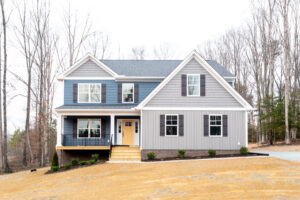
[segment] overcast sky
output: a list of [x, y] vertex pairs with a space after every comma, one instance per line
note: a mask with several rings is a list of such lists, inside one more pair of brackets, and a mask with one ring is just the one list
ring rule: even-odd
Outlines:
[[[174, 50], [177, 56], [173, 59], [182, 59], [189, 53], [199, 45], [203, 44], [207, 41], [212, 40], [223, 34], [229, 29], [243, 25], [249, 17], [251, 9], [249, 0], [184, 0], [180, 1], [174, 0], [153, 0], [149, 1], [139, 0], [109, 0], [105, 1], [95, 0], [70, 0], [72, 10], [77, 12], [79, 18], [83, 18], [89, 13], [92, 21], [94, 30], [101, 31], [107, 34], [110, 39], [110, 58], [118, 58], [118, 53], [119, 46], [124, 58], [129, 58], [131, 48], [137, 46], [144, 46], [150, 57], [154, 47], [164, 43], [169, 44]], [[26, 99], [20, 96], [11, 101], [8, 108], [9, 132], [11, 135], [16, 128], [24, 129]], [[51, 0], [52, 15], [55, 16], [54, 21], [58, 29], [61, 25], [61, 20], [63, 9], [68, 7], [69, 0]], [[19, 71], [21, 63], [14, 48], [10, 48], [9, 61], [10, 68], [14, 71]], [[20, 93], [24, 92], [24, 87], [18, 87], [19, 84], [15, 83], [15, 92], [11, 91], [13, 93]], [[13, 40], [9, 43], [13, 46]], [[12, 18], [11, 24], [14, 23]]]

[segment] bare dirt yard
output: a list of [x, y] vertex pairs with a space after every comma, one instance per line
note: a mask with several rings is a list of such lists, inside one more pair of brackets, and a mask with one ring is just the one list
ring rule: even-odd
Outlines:
[[252, 157], [250, 158], [237, 158], [213, 160], [200, 160], [169, 162], [151, 163], [128, 163], [122, 164], [112, 163], [108, 163], [51, 174], [45, 175], [48, 168], [39, 169], [37, 172], [32, 173], [26, 171], [0, 176], [0, 199], [81, 199], [175, 199], [212, 199], [216, 200], [221, 199], [276, 199], [280, 200], [287, 199], [289, 200], [300, 199], [300, 163], [268, 157]]
[[265, 144], [259, 145], [256, 143], [249, 143], [248, 147], [250, 152], [300, 152], [300, 140], [297, 140], [297, 141], [293, 143], [290, 145], [285, 145], [284, 142], [277, 142], [277, 143], [273, 145]]

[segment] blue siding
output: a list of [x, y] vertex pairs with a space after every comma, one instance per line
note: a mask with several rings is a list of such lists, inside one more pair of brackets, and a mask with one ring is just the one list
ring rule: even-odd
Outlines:
[[[106, 84], [106, 103], [98, 103], [101, 104], [122, 104], [117, 102], [117, 87], [118, 83], [123, 83], [121, 82], [116, 82], [113, 80], [65, 80], [64, 83], [64, 105], [90, 105], [92, 104], [80, 103], [73, 103], [73, 84], [78, 83], [101, 83]], [[149, 95], [149, 93], [160, 83], [156, 82], [130, 82], [133, 83], [138, 83], [139, 85], [139, 102], [141, 102], [145, 97]]]
[[[64, 119], [64, 140], [63, 145], [66, 146], [107, 146], [109, 145], [110, 133], [110, 117], [103, 116], [99, 117], [95, 116], [91, 117], [83, 116], [84, 117], [76, 116], [68, 116], [68, 117]], [[90, 118], [88, 119], [94, 118], [98, 118], [105, 119], [106, 127], [106, 136], [105, 138], [93, 139], [85, 139], [79, 138], [81, 139], [73, 138], [73, 120], [75, 120], [78, 118]]]

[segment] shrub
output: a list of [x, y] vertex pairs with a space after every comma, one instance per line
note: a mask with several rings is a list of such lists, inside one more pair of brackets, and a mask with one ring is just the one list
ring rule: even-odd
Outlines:
[[58, 156], [56, 151], [55, 150], [53, 157], [51, 166], [59, 166]]
[[96, 161], [92, 159], [93, 160], [89, 160], [88, 163], [91, 165], [95, 163]]
[[69, 168], [73, 165], [71, 164], [67, 164], [63, 167], [66, 169], [71, 169]]
[[80, 165], [86, 165], [88, 163], [86, 161], [82, 161], [81, 160]]
[[214, 150], [208, 150], [208, 153], [210, 157], [215, 157], [216, 155], [216, 151]]
[[155, 158], [155, 153], [154, 152], [150, 152], [147, 154], [148, 160], [154, 160]]
[[245, 155], [249, 154], [248, 153], [248, 148], [246, 147], [241, 147], [240, 150], [240, 154]]
[[73, 166], [78, 165], [79, 161], [79, 159], [73, 158], [72, 157], [71, 163]]
[[91, 157], [91, 159], [95, 161], [95, 162], [98, 161], [99, 158], [99, 154], [92, 154]]
[[58, 171], [59, 167], [57, 166], [51, 166], [51, 171], [56, 172], [54, 171]]
[[185, 157], [185, 151], [183, 150], [178, 150], [178, 157], [183, 158]]

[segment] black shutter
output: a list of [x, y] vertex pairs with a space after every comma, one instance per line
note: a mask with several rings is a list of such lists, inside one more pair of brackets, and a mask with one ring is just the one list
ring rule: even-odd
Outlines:
[[209, 116], [208, 115], [204, 115], [204, 136], [209, 136]]
[[101, 138], [105, 138], [106, 136], [106, 121], [103, 117], [101, 120]]
[[165, 136], [165, 115], [160, 115], [160, 136]]
[[78, 84], [73, 84], [73, 103], [78, 103]]
[[118, 86], [118, 103], [122, 103], [122, 84], [119, 83]]
[[187, 81], [186, 78], [187, 80], [187, 75], [186, 74], [182, 74], [181, 77], [181, 95], [183, 96], [187, 96]]
[[222, 126], [223, 132], [223, 136], [226, 137], [228, 136], [228, 116], [227, 115], [223, 115], [223, 121], [222, 119], [223, 128]]
[[200, 94], [201, 96], [205, 96], [206, 94], [206, 80], [205, 75], [201, 74], [200, 77]]
[[184, 136], [184, 115], [179, 115], [179, 136]]
[[134, 102], [137, 103], [139, 102], [139, 84], [134, 84]]
[[106, 103], [106, 84], [101, 84], [101, 103]]
[[77, 138], [77, 119], [74, 119], [73, 122], [73, 138]]

